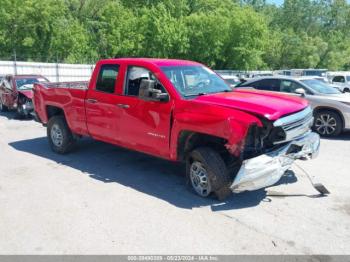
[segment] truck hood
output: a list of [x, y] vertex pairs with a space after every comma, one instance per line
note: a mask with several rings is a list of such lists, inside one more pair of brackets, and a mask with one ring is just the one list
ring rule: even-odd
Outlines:
[[195, 99], [196, 101], [206, 103], [227, 107], [251, 113], [261, 116], [273, 121], [278, 119], [283, 116], [291, 114], [302, 110], [308, 106], [308, 102], [304, 99], [297, 97], [281, 94], [275, 92], [241, 89], [237, 89], [232, 92], [211, 94], [200, 96]]
[[33, 91], [31, 90], [18, 90], [18, 93], [20, 93], [27, 97], [29, 99], [33, 99]]

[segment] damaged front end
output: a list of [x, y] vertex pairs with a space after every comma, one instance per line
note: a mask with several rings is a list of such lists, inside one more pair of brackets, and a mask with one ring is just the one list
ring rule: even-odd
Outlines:
[[304, 159], [313, 158], [318, 155], [320, 143], [320, 139], [318, 134], [311, 132], [310, 128], [313, 122], [312, 111], [309, 107], [298, 113], [280, 119], [272, 123], [266, 122], [263, 128], [255, 126], [251, 127], [248, 132], [244, 148], [241, 155], [242, 164], [231, 186], [231, 190], [236, 193], [255, 190], [272, 185], [279, 181], [282, 176], [291, 166], [294, 161], [298, 159]]

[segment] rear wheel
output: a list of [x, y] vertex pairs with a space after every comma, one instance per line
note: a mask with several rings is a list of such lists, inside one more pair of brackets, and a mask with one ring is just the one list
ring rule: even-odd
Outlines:
[[343, 92], [350, 92], [350, 89], [348, 88], [344, 88]]
[[316, 113], [315, 117], [314, 126], [313, 125], [314, 130], [322, 136], [329, 137], [336, 136], [340, 134], [342, 130], [342, 120], [339, 114], [335, 112], [328, 110], [324, 110]]
[[73, 149], [76, 144], [76, 140], [74, 136], [68, 126], [64, 117], [65, 116], [53, 116], [55, 117], [50, 118], [47, 128], [47, 135], [49, 142], [50, 145], [53, 151], [57, 153], [64, 154], [69, 152]]
[[208, 197], [211, 193], [215, 193], [216, 197], [220, 200], [224, 199], [231, 195], [231, 191], [229, 187], [232, 182], [231, 176], [229, 174], [228, 170], [224, 161], [219, 154], [214, 150], [210, 148], [206, 147], [201, 147], [192, 151], [189, 155], [187, 159], [187, 166], [186, 168], [188, 184], [190, 184], [193, 189], [198, 195], [202, 197]]

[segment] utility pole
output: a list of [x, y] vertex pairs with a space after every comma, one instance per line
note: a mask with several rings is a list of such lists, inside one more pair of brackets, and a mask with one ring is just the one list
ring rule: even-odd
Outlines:
[[14, 60], [14, 74], [17, 75], [17, 61], [16, 46], [16, 40], [17, 28], [17, 24], [14, 24], [14, 33], [13, 48], [14, 49], [13, 52], [14, 58], [13, 56]]

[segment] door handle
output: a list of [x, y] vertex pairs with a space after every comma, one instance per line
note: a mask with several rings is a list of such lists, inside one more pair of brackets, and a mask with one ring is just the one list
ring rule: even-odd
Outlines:
[[90, 103], [96, 103], [99, 102], [95, 99], [87, 99], [87, 102]]
[[118, 104], [116, 105], [120, 108], [128, 108], [131, 107], [127, 104]]

